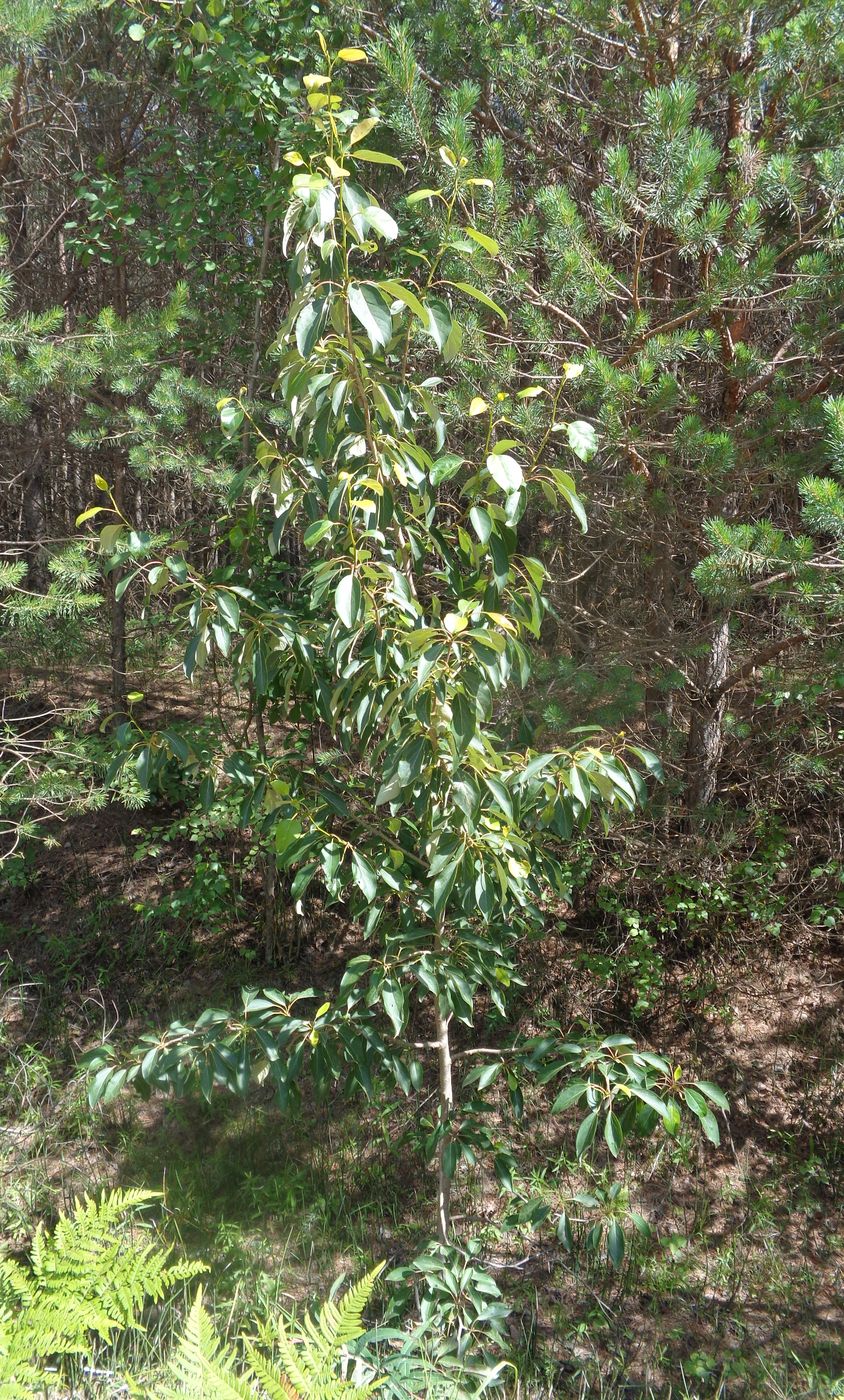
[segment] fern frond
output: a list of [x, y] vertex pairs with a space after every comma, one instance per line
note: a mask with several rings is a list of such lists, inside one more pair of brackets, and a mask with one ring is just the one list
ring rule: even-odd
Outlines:
[[171, 1263], [169, 1248], [151, 1231], [144, 1240], [133, 1239], [130, 1226], [137, 1212], [157, 1197], [157, 1193], [133, 1189], [103, 1192], [100, 1197], [77, 1200], [69, 1214], [60, 1217], [52, 1233], [40, 1225], [32, 1241], [28, 1266], [0, 1258], [0, 1395], [6, 1400], [19, 1394], [30, 1394], [43, 1385], [45, 1359], [89, 1354], [94, 1336], [108, 1341], [115, 1332], [138, 1326], [145, 1303], [159, 1300], [173, 1283], [193, 1277], [205, 1267], [194, 1262]]
[[302, 1394], [282, 1371], [260, 1353], [251, 1344], [247, 1344], [247, 1353], [251, 1369], [257, 1378], [265, 1395], [267, 1400], [303, 1400]]
[[250, 1339], [245, 1341], [245, 1361], [241, 1361], [234, 1347], [227, 1346], [220, 1338], [198, 1292], [188, 1318], [178, 1352], [169, 1365], [174, 1385], [151, 1396], [150, 1400], [230, 1400], [363, 1400], [382, 1385], [381, 1377], [361, 1384], [337, 1374], [346, 1359], [345, 1347], [363, 1333], [363, 1313], [384, 1265], [380, 1264], [348, 1290], [340, 1302], [326, 1301], [316, 1318], [307, 1316], [298, 1328], [280, 1321], [275, 1325], [278, 1359], [266, 1356]]
[[324, 1304], [317, 1318], [306, 1315], [298, 1334], [290, 1332], [280, 1318], [277, 1327], [279, 1353], [288, 1377], [307, 1400], [328, 1400], [339, 1392], [359, 1395], [371, 1393], [373, 1386], [363, 1388], [343, 1383], [345, 1388], [340, 1392], [333, 1373], [344, 1348], [363, 1333], [363, 1312], [371, 1296], [378, 1278], [384, 1267], [383, 1263], [377, 1266], [348, 1290], [339, 1304], [330, 1299]]
[[234, 1349], [224, 1346], [217, 1335], [213, 1321], [203, 1305], [201, 1288], [197, 1293], [186, 1322], [185, 1330], [177, 1353], [169, 1365], [177, 1385], [160, 1393], [154, 1400], [202, 1400], [213, 1395], [216, 1400], [255, 1400], [255, 1393], [248, 1369], [245, 1375], [238, 1375]]

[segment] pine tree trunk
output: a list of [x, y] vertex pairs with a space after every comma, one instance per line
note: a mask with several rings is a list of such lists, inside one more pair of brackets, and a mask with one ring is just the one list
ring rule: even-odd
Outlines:
[[693, 714], [688, 739], [686, 758], [686, 806], [689, 811], [709, 805], [715, 797], [718, 780], [718, 771], [723, 750], [723, 721], [727, 700], [727, 695], [719, 692], [728, 676], [730, 655], [729, 617], [716, 619], [713, 629], [708, 654], [703, 663], [700, 689], [701, 697], [699, 706]]
[[50, 583], [45, 542], [46, 532], [46, 507], [44, 474], [45, 462], [45, 444], [42, 429], [42, 411], [38, 405], [33, 405], [26, 429], [26, 442], [27, 462], [23, 475], [22, 526], [25, 543], [29, 551], [27, 577], [27, 587], [34, 592], [45, 594]]

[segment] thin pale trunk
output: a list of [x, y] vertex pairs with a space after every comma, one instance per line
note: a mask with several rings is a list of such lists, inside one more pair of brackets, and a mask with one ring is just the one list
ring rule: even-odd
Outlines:
[[[277, 900], [278, 877], [274, 850], [264, 850], [261, 856], [263, 895], [263, 926], [265, 959], [268, 965], [274, 965], [278, 960], [280, 950], [278, 933]], [[264, 761], [267, 756], [267, 747], [262, 705], [261, 701], [256, 700], [255, 723], [259, 754]]]
[[[439, 1117], [441, 1125], [449, 1125], [454, 1108], [454, 1101], [451, 1052], [449, 1031], [451, 1014], [443, 1014], [438, 998], [436, 1004], [436, 1026], [439, 1079]], [[438, 1172], [437, 1211], [438, 1236], [441, 1243], [448, 1243], [451, 1223], [451, 1178], [445, 1170], [445, 1151], [451, 1139], [449, 1128], [445, 1127], [439, 1142], [437, 1162]]]
[[[119, 721], [127, 714], [127, 658], [125, 593], [117, 596], [119, 586], [126, 572], [123, 568], [115, 568], [109, 576], [110, 606], [110, 648], [111, 694], [113, 718]], [[121, 512], [125, 512], [127, 488], [125, 459], [119, 447], [115, 445], [112, 449], [113, 494], [116, 505]], [[115, 268], [114, 301], [117, 314], [124, 324], [128, 316], [128, 293], [125, 267], [119, 266]], [[111, 405], [116, 409], [117, 405], [113, 400]]]
[[[126, 573], [124, 568], [116, 567], [108, 575], [110, 658], [111, 705], [113, 720], [119, 723], [127, 714], [127, 693], [128, 689], [127, 664], [126, 615], [125, 592], [118, 597], [118, 588]], [[116, 504], [121, 511], [125, 511], [125, 464], [119, 449], [114, 448], [112, 455], [112, 487]]]
[[125, 717], [127, 709], [127, 664], [125, 596], [117, 597], [117, 588], [124, 576], [124, 570], [119, 568], [113, 571], [109, 577], [110, 611], [110, 659], [111, 681], [111, 702], [114, 719], [118, 721]]
[[[452, 1061], [449, 1028], [452, 1017], [450, 1012], [444, 1012], [438, 995], [435, 1000], [435, 1024], [439, 1079], [439, 1123], [442, 1130], [438, 1146], [437, 1159], [438, 1182], [437, 1197], [437, 1216], [438, 1236], [441, 1243], [448, 1243], [451, 1224], [451, 1178], [445, 1168], [445, 1157], [447, 1148], [451, 1140], [451, 1123], [454, 1107]], [[437, 919], [435, 943], [437, 953], [442, 951], [445, 933], [445, 920], [441, 914]]]

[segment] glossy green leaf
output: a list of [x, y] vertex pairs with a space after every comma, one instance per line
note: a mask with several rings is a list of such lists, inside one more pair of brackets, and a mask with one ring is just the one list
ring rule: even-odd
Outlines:
[[372, 205], [363, 211], [363, 218], [367, 226], [379, 234], [387, 241], [394, 241], [398, 236], [399, 231], [397, 222], [387, 211], [376, 205]]
[[365, 897], [367, 901], [372, 902], [377, 895], [378, 887], [376, 874], [367, 858], [357, 850], [353, 850], [351, 858], [354, 881]]
[[613, 1265], [617, 1268], [621, 1266], [625, 1253], [625, 1239], [622, 1227], [617, 1220], [611, 1220], [607, 1230], [607, 1253]]
[[578, 1157], [583, 1156], [592, 1144], [596, 1135], [599, 1119], [598, 1111], [593, 1111], [580, 1123], [575, 1142], [575, 1150]]
[[590, 424], [582, 420], [577, 420], [568, 424], [567, 433], [569, 445], [574, 453], [581, 461], [588, 462], [598, 449], [597, 437], [594, 427]]
[[357, 283], [350, 286], [348, 294], [349, 307], [353, 315], [365, 331], [374, 350], [386, 347], [392, 338], [392, 318], [389, 311], [376, 287], [367, 283]]
[[466, 232], [479, 246], [492, 256], [497, 256], [499, 250], [499, 246], [496, 240], [488, 235], [472, 227], [467, 227]]
[[453, 323], [450, 310], [447, 304], [440, 299], [432, 296], [428, 298], [425, 304], [426, 310], [426, 328], [439, 350], [443, 350], [450, 335]]
[[393, 166], [405, 172], [405, 167], [400, 160], [389, 154], [361, 147], [357, 147], [352, 153], [353, 157], [358, 160], [376, 164]]
[[553, 1102], [551, 1109], [552, 1114], [561, 1113], [582, 1099], [588, 1087], [587, 1082], [581, 1079], [576, 1079], [565, 1085]]
[[465, 458], [453, 454], [445, 454], [436, 460], [431, 467], [429, 474], [432, 485], [437, 486], [450, 479], [456, 475], [464, 464]]
[[449, 285], [453, 286], [492, 311], [506, 326], [508, 317], [500, 306], [488, 295], [470, 284], [460, 281], [449, 281]]
[[295, 325], [295, 335], [297, 347], [301, 355], [306, 358], [310, 355], [321, 334], [325, 319], [327, 301], [324, 297], [305, 304], [298, 316]]
[[356, 576], [351, 574], [346, 574], [340, 580], [336, 587], [334, 597], [335, 611], [346, 627], [350, 628], [354, 626], [360, 614], [362, 601], [362, 592], [360, 583]]
[[486, 457], [486, 465], [491, 477], [507, 493], [516, 491], [523, 485], [524, 477], [522, 466], [509, 454], [492, 453]]

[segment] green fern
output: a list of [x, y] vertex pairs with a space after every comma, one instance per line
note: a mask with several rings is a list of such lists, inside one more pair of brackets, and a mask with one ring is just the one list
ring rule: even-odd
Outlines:
[[170, 1364], [174, 1385], [159, 1393], [152, 1400], [202, 1400], [213, 1394], [216, 1400], [342, 1400], [371, 1395], [383, 1383], [377, 1378], [361, 1384], [337, 1374], [346, 1347], [363, 1333], [362, 1315], [384, 1265], [380, 1264], [349, 1289], [339, 1303], [327, 1301], [316, 1318], [307, 1315], [299, 1328], [291, 1331], [279, 1317], [270, 1339], [278, 1355], [278, 1362], [266, 1356], [253, 1341], [246, 1341], [246, 1360], [240, 1364], [235, 1350], [222, 1344], [198, 1292], [177, 1354]]
[[16, 1400], [45, 1385], [47, 1360], [89, 1354], [94, 1337], [108, 1342], [115, 1332], [140, 1326], [139, 1317], [146, 1302], [159, 1300], [174, 1283], [194, 1277], [205, 1268], [199, 1263], [170, 1263], [171, 1248], [162, 1246], [156, 1233], [140, 1240], [130, 1234], [129, 1223], [157, 1194], [141, 1190], [117, 1190], [76, 1202], [70, 1214], [61, 1216], [52, 1234], [39, 1225], [32, 1243], [29, 1262], [23, 1265], [7, 1257], [0, 1259], [0, 1400]]
[[169, 1366], [176, 1385], [156, 1396], [155, 1400], [169, 1400], [174, 1397], [194, 1397], [199, 1400], [211, 1395], [217, 1400], [256, 1400], [249, 1378], [238, 1376], [235, 1350], [221, 1343], [212, 1320], [202, 1304], [202, 1293], [199, 1289], [186, 1323], [180, 1346]]

